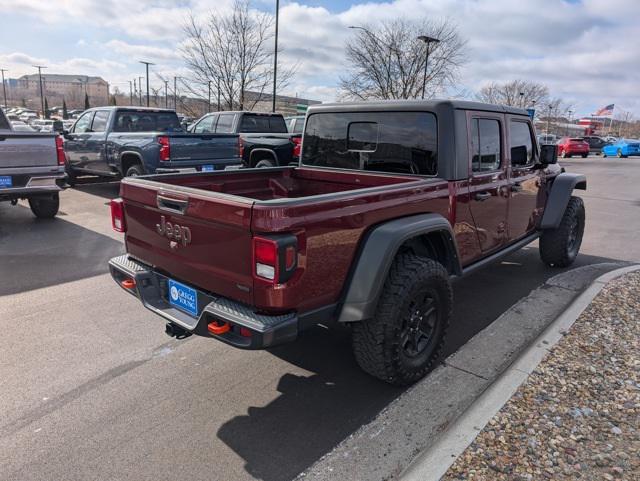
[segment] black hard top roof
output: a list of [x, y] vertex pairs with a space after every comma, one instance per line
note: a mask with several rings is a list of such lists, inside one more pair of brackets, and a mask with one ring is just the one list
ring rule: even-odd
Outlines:
[[364, 111], [404, 111], [435, 111], [443, 109], [472, 110], [502, 113], [527, 116], [528, 114], [525, 109], [502, 105], [489, 104], [475, 101], [434, 99], [435, 100], [386, 100], [332, 103], [309, 106], [308, 113], [327, 112], [342, 112], [347, 111], [351, 112]]

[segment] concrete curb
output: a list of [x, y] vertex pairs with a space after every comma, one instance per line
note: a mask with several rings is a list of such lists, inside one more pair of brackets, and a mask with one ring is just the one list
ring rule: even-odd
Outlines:
[[352, 481], [385, 481], [398, 478], [422, 453], [426, 453], [438, 440], [491, 386], [539, 337], [579, 296], [604, 274], [630, 265], [626, 263], [611, 263], [591, 264], [562, 272], [550, 278], [508, 309], [490, 324], [469, 340], [424, 379], [404, 392], [387, 406], [370, 422], [362, 426], [303, 472], [298, 475], [297, 480], [312, 481], [328, 481], [348, 479]]
[[581, 294], [573, 302], [558, 318], [549, 325], [533, 344], [529, 346], [471, 406], [438, 438], [435, 443], [417, 457], [400, 475], [401, 481], [438, 481], [455, 461], [473, 441], [479, 433], [493, 417], [506, 403], [537, 367], [552, 347], [562, 339], [563, 333], [567, 331], [607, 283], [627, 273], [640, 270], [640, 264], [617, 269], [600, 276]]

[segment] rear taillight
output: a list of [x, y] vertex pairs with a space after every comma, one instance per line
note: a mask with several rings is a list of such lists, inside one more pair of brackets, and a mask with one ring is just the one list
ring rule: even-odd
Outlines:
[[126, 223], [124, 211], [124, 204], [122, 198], [118, 198], [111, 200], [110, 205], [111, 214], [112, 226], [115, 231], [123, 233], [126, 232]]
[[170, 140], [168, 136], [159, 136], [157, 140], [160, 146], [159, 155], [159, 161], [170, 161]]
[[241, 137], [238, 137], [238, 147], [239, 157], [242, 158], [244, 157], [244, 145]]
[[278, 235], [280, 236], [258, 237], [253, 237], [253, 276], [258, 280], [272, 284], [281, 284], [289, 280], [294, 273], [297, 266], [297, 238], [293, 235]]
[[64, 166], [66, 161], [66, 157], [64, 149], [64, 145], [62, 137], [58, 135], [55, 139], [56, 148], [57, 160], [58, 165], [63, 166]]
[[301, 154], [301, 148], [302, 138], [300, 137], [293, 137], [292, 140], [294, 144], [293, 151], [293, 157], [295, 158], [299, 158]]

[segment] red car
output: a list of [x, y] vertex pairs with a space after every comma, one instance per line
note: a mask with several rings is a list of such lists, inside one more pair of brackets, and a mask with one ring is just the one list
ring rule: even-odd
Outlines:
[[588, 156], [590, 148], [588, 142], [581, 138], [577, 138], [563, 137], [558, 143], [558, 155], [564, 158], [570, 157], [573, 155], [581, 155], [584, 159]]

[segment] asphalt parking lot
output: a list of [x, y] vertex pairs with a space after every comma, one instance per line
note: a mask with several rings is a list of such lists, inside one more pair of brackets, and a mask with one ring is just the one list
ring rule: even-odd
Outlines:
[[[297, 342], [267, 351], [245, 352], [214, 341], [193, 337], [180, 341], [169, 339], [163, 332], [164, 323], [115, 285], [108, 274], [106, 260], [124, 251], [120, 235], [111, 230], [108, 203], [118, 192], [118, 183], [85, 183], [61, 194], [61, 216], [52, 221], [35, 221], [26, 205], [0, 204], [0, 323], [5, 333], [0, 361], [2, 415], [0, 419], [0, 478], [22, 480], [166, 480], [284, 480], [292, 478], [369, 420], [402, 392], [361, 373], [352, 358], [347, 331], [318, 328], [305, 333]], [[566, 170], [588, 174], [589, 190], [584, 193], [588, 222], [582, 249], [574, 267], [610, 261], [640, 261], [640, 158], [616, 159], [593, 157], [561, 161]], [[560, 271], [542, 266], [535, 244], [455, 284], [454, 318], [446, 352], [451, 353], [526, 294]]]

